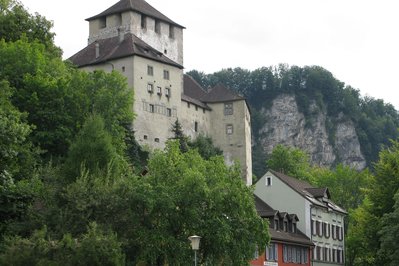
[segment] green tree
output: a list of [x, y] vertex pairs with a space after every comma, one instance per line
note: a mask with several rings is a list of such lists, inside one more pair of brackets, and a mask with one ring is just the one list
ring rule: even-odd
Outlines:
[[0, 265], [13, 265], [17, 266], [21, 265], [82, 265], [97, 265], [120, 266], [125, 265], [125, 257], [121, 248], [121, 244], [114, 233], [101, 230], [96, 223], [91, 223], [88, 227], [86, 232], [77, 238], [72, 238], [71, 234], [65, 234], [61, 240], [52, 239], [48, 233], [46, 228], [35, 231], [30, 238], [13, 237], [7, 239], [5, 246], [4, 251], [0, 256]]
[[55, 55], [61, 56], [61, 49], [54, 45], [54, 38], [55, 34], [50, 31], [53, 26], [53, 23], [37, 13], [32, 15], [27, 11], [20, 1], [16, 0], [2, 0], [0, 3], [0, 38], [8, 42], [13, 42], [25, 37], [30, 41], [34, 41], [36, 40], [42, 43], [46, 46], [46, 49]]
[[182, 127], [177, 118], [175, 122], [172, 126], [172, 128], [171, 130], [174, 134], [173, 140], [174, 139], [178, 140], [180, 144], [180, 148], [182, 152], [187, 152], [188, 150], [188, 143], [187, 145], [188, 140], [187, 136], [184, 135]]
[[203, 158], [207, 160], [214, 156], [223, 155], [223, 151], [217, 147], [215, 147], [211, 138], [201, 134], [201, 135], [197, 136], [194, 140], [188, 142], [188, 146], [192, 149], [197, 149], [199, 153]]
[[267, 162], [267, 166], [268, 168], [288, 175], [299, 179], [306, 180], [310, 180], [310, 171], [311, 167], [309, 161], [308, 155], [303, 151], [297, 148], [290, 147], [279, 144], [273, 150]]
[[99, 115], [95, 115], [88, 118], [82, 129], [78, 135], [75, 142], [71, 145], [65, 165], [65, 170], [68, 182], [75, 180], [82, 172], [87, 171], [94, 174], [99, 174], [103, 172], [110, 171], [112, 176], [117, 176], [122, 174], [127, 168], [127, 164], [123, 157], [118, 153], [112, 142], [112, 137], [105, 129], [104, 121]]
[[395, 265], [399, 265], [399, 245], [397, 239], [399, 235], [399, 190], [397, 191], [394, 197], [395, 202], [393, 211], [384, 215], [381, 223], [382, 227], [379, 233], [381, 240], [381, 248], [379, 252], [381, 256], [387, 256], [389, 260], [389, 265], [393, 266]]

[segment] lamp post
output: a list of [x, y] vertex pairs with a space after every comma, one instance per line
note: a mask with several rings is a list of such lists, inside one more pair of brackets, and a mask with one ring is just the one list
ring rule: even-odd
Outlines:
[[201, 237], [196, 235], [193, 235], [188, 238], [191, 242], [192, 250], [194, 250], [194, 254], [195, 254], [194, 258], [195, 266], [197, 266], [197, 251], [199, 250], [199, 246]]

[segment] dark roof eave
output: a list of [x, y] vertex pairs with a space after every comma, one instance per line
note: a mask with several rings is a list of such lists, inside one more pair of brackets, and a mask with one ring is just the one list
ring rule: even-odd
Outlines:
[[[187, 28], [177, 23], [168, 21], [160, 18], [155, 17], [150, 14], [136, 10], [133, 9], [132, 11], [134, 11], [138, 13], [140, 13], [148, 17], [159, 20], [172, 25], [175, 26], [179, 27], [180, 28], [185, 29]], [[112, 12], [111, 13], [105, 14], [99, 14], [85, 19], [85, 21], [91, 22], [89, 21], [91, 21], [102, 17], [117, 14], [121, 12]], [[126, 12], [127, 11], [122, 11], [122, 12]]]
[[[184, 67], [179, 64], [175, 64], [166, 62], [161, 60], [157, 60], [148, 56], [149, 57], [145, 56], [136, 54], [132, 54], [128, 55], [125, 55], [121, 56], [113, 57], [109, 59], [103, 59], [96, 61], [83, 64], [79, 65], [77, 65], [79, 68], [89, 66], [99, 65], [100, 64], [110, 62], [110, 61], [128, 57], [133, 56], [137, 56], [149, 59], [155, 61], [159, 62], [176, 67], [177, 67], [180, 69], [184, 69]], [[68, 59], [66, 59], [70, 61], [72, 60]]]

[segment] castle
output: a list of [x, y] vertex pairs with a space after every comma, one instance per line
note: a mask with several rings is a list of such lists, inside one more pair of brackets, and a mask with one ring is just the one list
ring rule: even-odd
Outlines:
[[205, 90], [189, 76], [183, 73], [183, 33], [184, 27], [168, 18], [143, 0], [121, 0], [115, 4], [99, 14], [86, 19], [89, 23], [89, 32], [88, 45], [69, 59], [81, 69], [87, 71], [92, 71], [99, 69], [110, 72], [114, 70], [122, 73], [127, 79], [129, 85], [134, 91], [134, 103], [133, 110], [136, 116], [132, 126], [138, 142], [151, 148], [164, 148], [165, 142], [173, 136], [171, 129], [174, 122], [178, 119], [182, 126], [184, 134], [194, 139], [200, 134], [211, 137], [215, 146], [219, 147], [223, 152], [226, 164], [231, 165], [236, 161], [240, 163], [243, 178], [247, 185], [252, 184], [251, 134], [250, 117], [250, 111], [246, 99], [221, 85]]

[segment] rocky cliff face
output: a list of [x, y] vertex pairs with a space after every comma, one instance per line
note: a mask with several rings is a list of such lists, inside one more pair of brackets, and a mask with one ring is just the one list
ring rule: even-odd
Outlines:
[[316, 104], [311, 104], [312, 114], [312, 120], [306, 120], [304, 114], [300, 113], [294, 95], [279, 95], [273, 102], [271, 108], [261, 110], [261, 114], [265, 121], [258, 133], [260, 137], [259, 142], [265, 152], [269, 155], [277, 144], [282, 144], [299, 148], [307, 152], [310, 156], [312, 163], [326, 167], [332, 166], [335, 162], [341, 162], [357, 169], [363, 169], [366, 165], [366, 161], [360, 150], [360, 145], [353, 123], [342, 119], [336, 126], [335, 136], [329, 139], [329, 135], [326, 129], [326, 115], [318, 108]]

